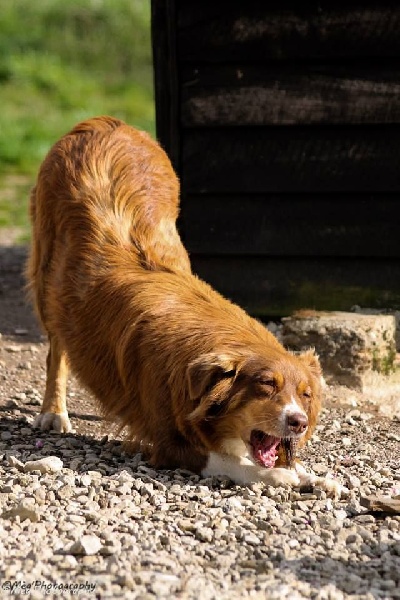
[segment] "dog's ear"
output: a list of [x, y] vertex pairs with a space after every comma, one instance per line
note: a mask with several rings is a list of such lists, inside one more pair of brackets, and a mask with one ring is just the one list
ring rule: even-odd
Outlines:
[[307, 412], [308, 412], [309, 426], [306, 434], [304, 438], [304, 442], [310, 438], [317, 423], [318, 417], [321, 407], [321, 392], [326, 385], [323, 377], [322, 370], [318, 356], [313, 348], [299, 355], [300, 360], [306, 365], [315, 381], [315, 392]]
[[316, 353], [314, 348], [312, 348], [299, 355], [300, 360], [308, 367], [312, 375], [318, 380], [321, 387], [325, 387], [325, 381], [323, 377], [322, 370], [318, 355]]
[[232, 357], [227, 354], [209, 353], [200, 356], [189, 364], [187, 372], [187, 383], [190, 400], [200, 399], [205, 394], [207, 390], [217, 383], [220, 379], [230, 377], [234, 378], [237, 370], [237, 361]]

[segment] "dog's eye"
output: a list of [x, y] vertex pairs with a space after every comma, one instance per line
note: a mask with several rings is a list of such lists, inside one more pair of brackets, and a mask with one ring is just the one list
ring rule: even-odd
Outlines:
[[275, 391], [276, 387], [276, 382], [272, 379], [268, 379], [260, 378], [256, 380], [261, 387], [262, 385], [262, 392], [266, 394], [271, 396]]
[[258, 382], [262, 385], [263, 385], [271, 387], [275, 387], [275, 384], [274, 380], [264, 379], [259, 379]]
[[306, 399], [310, 399], [312, 398], [312, 394], [311, 390], [305, 390], [303, 393], [303, 397], [308, 398]]

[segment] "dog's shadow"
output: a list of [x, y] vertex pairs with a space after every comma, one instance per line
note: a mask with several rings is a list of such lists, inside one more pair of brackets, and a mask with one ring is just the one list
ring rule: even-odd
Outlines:
[[[94, 437], [73, 432], [66, 434], [61, 434], [54, 432], [44, 432], [32, 427], [25, 415], [18, 419], [8, 417], [3, 415], [0, 419], [0, 434], [2, 440], [0, 449], [1, 465], [6, 466], [9, 461], [9, 457], [13, 456], [23, 463], [33, 460], [37, 460], [49, 456], [58, 456], [63, 462], [64, 468], [70, 469], [76, 475], [80, 476], [90, 471], [94, 472], [98, 471], [99, 475], [116, 478], [121, 471], [127, 471], [134, 479], [151, 480], [154, 484], [160, 483], [167, 487], [174, 485], [196, 485], [200, 482], [211, 487], [225, 488], [235, 485], [230, 482], [216, 478], [204, 480], [198, 475], [183, 469], [167, 470], [155, 470], [148, 462], [145, 455], [141, 452], [129, 451], [122, 439], [113, 439], [106, 435], [99, 439]], [[77, 416], [81, 419], [96, 421], [101, 421], [100, 417], [93, 415], [86, 415], [70, 413], [72, 417]], [[28, 415], [36, 412], [26, 408], [23, 412]], [[3, 432], [8, 432], [6, 436], [1, 436]]]
[[321, 590], [322, 594], [317, 596], [313, 595], [306, 597], [337, 598], [337, 594], [341, 592], [340, 598], [346, 597], [357, 598], [398, 598], [391, 595], [392, 591], [399, 589], [399, 567], [398, 544], [394, 541], [389, 541], [382, 549], [382, 544], [375, 540], [367, 545], [363, 544], [362, 552], [357, 555], [356, 550], [353, 555], [346, 558], [347, 551], [343, 551], [343, 557], [338, 557], [340, 550], [338, 549], [332, 558], [329, 551], [324, 555], [314, 556], [304, 556], [300, 558], [287, 558], [276, 556], [274, 562], [281, 573], [281, 577], [287, 573], [288, 580], [293, 580], [293, 573], [297, 580], [313, 586]]

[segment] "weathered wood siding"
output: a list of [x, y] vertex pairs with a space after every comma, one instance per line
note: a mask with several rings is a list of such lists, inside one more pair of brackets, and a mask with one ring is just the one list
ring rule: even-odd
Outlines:
[[296, 308], [349, 309], [353, 304], [400, 307], [400, 2], [322, 1], [317, 2], [233, 0], [153, 0], [153, 35], [158, 135], [180, 175], [182, 186], [182, 206], [180, 227], [195, 270], [215, 287], [257, 314], [283, 315]]

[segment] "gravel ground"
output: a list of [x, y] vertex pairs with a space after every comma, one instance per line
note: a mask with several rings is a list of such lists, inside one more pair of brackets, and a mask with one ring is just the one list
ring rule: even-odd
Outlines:
[[304, 463], [320, 474], [331, 471], [350, 491], [340, 502], [328, 498], [320, 489], [301, 491], [261, 486], [240, 487], [221, 479], [205, 479], [180, 470], [155, 472], [140, 455], [126, 456], [119, 440], [108, 438], [90, 397], [73, 381], [70, 387], [69, 405], [75, 432], [68, 435], [46, 434], [33, 430], [30, 425], [38, 410], [44, 386], [46, 346], [21, 290], [25, 248], [0, 248], [0, 487], [0, 596], [65, 597], [79, 593], [81, 598], [178, 598], [199, 600], [248, 598], [283, 599], [311, 598], [326, 599], [400, 599], [400, 516], [368, 511], [359, 500], [373, 494], [400, 495], [400, 422], [378, 416], [376, 409], [360, 394], [345, 388], [330, 388], [316, 434], [303, 455]]

